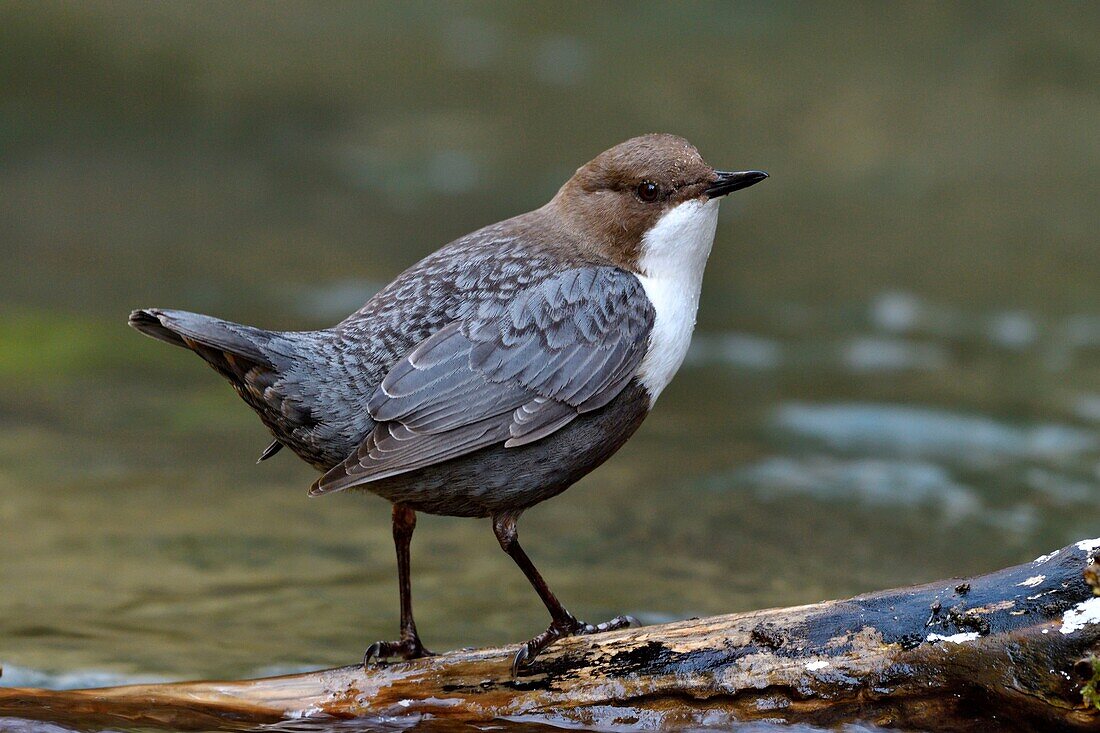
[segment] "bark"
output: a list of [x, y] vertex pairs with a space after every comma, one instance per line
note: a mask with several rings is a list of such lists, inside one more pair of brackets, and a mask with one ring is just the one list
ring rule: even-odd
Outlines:
[[1100, 602], [1096, 562], [1100, 539], [1074, 544], [1028, 563], [986, 575], [877, 592], [846, 600], [714, 617], [562, 640], [541, 656], [530, 673], [514, 680], [508, 669], [516, 647], [453, 652], [439, 657], [364, 670], [356, 666], [257, 680], [172, 683], [70, 691], [0, 688], [0, 715], [46, 720], [79, 726], [136, 724], [184, 729], [232, 728], [293, 718], [348, 718], [420, 720], [431, 727], [510, 720], [577, 726], [729, 727], [734, 721], [773, 720], [829, 725], [855, 721], [940, 731], [1041, 730], [1100, 730], [1100, 662]]

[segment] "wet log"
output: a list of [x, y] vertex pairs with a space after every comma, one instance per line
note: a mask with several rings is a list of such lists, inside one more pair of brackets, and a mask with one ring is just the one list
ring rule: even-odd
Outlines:
[[515, 647], [454, 652], [433, 658], [363, 670], [360, 665], [258, 680], [156, 684], [70, 691], [0, 688], [0, 714], [79, 725], [139, 725], [191, 729], [233, 728], [294, 718], [400, 720], [453, 729], [466, 722], [527, 721], [574, 727], [729, 727], [734, 721], [773, 720], [828, 725], [857, 720], [892, 727], [953, 731], [1100, 731], [1100, 583], [1097, 579], [1100, 539], [1080, 542], [1018, 566], [985, 575], [878, 592], [840, 601], [691, 620], [560, 641], [537, 660], [531, 673], [513, 679], [509, 667]]

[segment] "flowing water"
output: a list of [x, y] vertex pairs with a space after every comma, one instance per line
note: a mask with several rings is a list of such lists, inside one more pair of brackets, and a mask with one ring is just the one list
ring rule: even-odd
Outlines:
[[[1011, 565], [1100, 531], [1100, 209], [1099, 14], [1085, 5], [1060, 14], [1025, 4], [988, 12], [943, 6], [700, 5], [685, 13], [666, 6], [524, 6], [64, 4], [5, 3], [0, 17], [0, 397], [0, 684], [69, 687], [149, 680], [258, 675], [346, 664], [397, 629], [397, 598], [388, 504], [367, 494], [306, 499], [313, 472], [286, 452], [256, 467], [268, 434], [224, 382], [193, 356], [141, 337], [124, 326], [132, 306], [180, 307], [274, 328], [310, 328], [336, 322], [406, 265], [459, 234], [543, 203], [576, 166], [620, 139], [657, 129], [685, 134], [716, 166], [766, 168], [773, 178], [724, 204], [690, 358], [636, 437], [604, 467], [523, 518], [521, 539], [560, 597], [580, 616], [595, 621], [626, 611], [647, 622], [813, 601]], [[413, 544], [415, 607], [425, 644], [436, 650], [529, 638], [547, 622], [538, 600], [482, 521], [422, 517]]]

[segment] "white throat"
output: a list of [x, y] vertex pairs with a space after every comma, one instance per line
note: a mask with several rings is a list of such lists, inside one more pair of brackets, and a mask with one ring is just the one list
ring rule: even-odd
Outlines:
[[655, 309], [656, 317], [647, 352], [636, 374], [650, 395], [651, 406], [676, 373], [687, 353], [695, 323], [705, 265], [712, 248], [720, 199], [704, 202], [694, 200], [683, 203], [667, 212], [642, 238], [638, 277]]

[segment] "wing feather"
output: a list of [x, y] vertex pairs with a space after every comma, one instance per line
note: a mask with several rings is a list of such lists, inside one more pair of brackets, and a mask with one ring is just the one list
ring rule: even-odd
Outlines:
[[430, 335], [390, 370], [366, 405], [377, 425], [347, 461], [328, 472], [311, 488], [311, 495], [336, 491], [447, 461], [490, 445], [521, 446], [551, 435], [583, 413], [600, 408], [615, 398], [637, 371], [646, 349], [654, 318], [652, 306], [636, 276], [617, 268], [600, 266], [571, 269], [549, 277], [516, 293], [510, 300], [486, 305]]
[[513, 411], [512, 422], [509, 428], [509, 438], [505, 442], [505, 447], [515, 447], [536, 441], [551, 434], [578, 417], [580, 413], [574, 408], [563, 403], [539, 397]]

